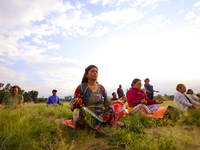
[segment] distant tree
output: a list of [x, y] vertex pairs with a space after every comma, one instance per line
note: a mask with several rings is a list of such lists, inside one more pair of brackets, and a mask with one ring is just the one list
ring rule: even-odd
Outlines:
[[10, 83], [9, 83], [4, 87], [3, 91], [4, 89], [5, 91], [10, 93], [10, 91], [12, 87]]
[[46, 103], [47, 99], [48, 98], [37, 98], [37, 100], [33, 102], [36, 103]]
[[5, 85], [2, 83], [0, 83], [0, 89]]
[[23, 95], [25, 91], [23, 90], [18, 86], [18, 94], [19, 94]]
[[11, 94], [4, 91], [0, 91], [0, 104], [5, 96]]
[[24, 100], [24, 102], [28, 102], [30, 99], [31, 98], [28, 92], [26, 92], [23, 94]]
[[31, 98], [33, 98], [34, 103], [36, 100], [37, 102], [38, 91], [35, 91], [33, 90], [28, 92]]

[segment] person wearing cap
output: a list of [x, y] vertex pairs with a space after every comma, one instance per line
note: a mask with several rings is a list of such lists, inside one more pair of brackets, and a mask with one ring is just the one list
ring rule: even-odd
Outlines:
[[47, 108], [50, 104], [57, 105], [58, 104], [59, 105], [63, 105], [63, 103], [61, 103], [59, 97], [55, 94], [57, 94], [57, 90], [55, 88], [52, 92], [53, 95], [48, 98], [46, 102], [47, 106]]
[[19, 107], [22, 109], [23, 103], [23, 99], [24, 99], [22, 95], [18, 94], [18, 86], [14, 85], [16, 86], [12, 86], [11, 91], [11, 95], [6, 95], [3, 99], [1, 105], [0, 103], [0, 108], [2, 107], [4, 109], [15, 109]]

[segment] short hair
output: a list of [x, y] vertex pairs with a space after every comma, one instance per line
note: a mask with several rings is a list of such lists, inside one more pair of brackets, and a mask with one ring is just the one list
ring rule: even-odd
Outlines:
[[134, 83], [135, 85], [138, 81], [142, 81], [140, 79], [136, 78], [132, 81], [131, 87], [132, 85], [132, 88]]
[[179, 84], [176, 86], [176, 90], [179, 91], [184, 85], [185, 84], [180, 84], [182, 83]]
[[148, 82], [146, 81], [150, 79], [148, 78], [147, 77], [144, 81], [145, 83]]
[[112, 94], [112, 97], [115, 93], [114, 91]]
[[53, 92], [57, 92], [57, 90], [55, 89], [53, 90], [51, 91]]
[[189, 94], [189, 92], [193, 89], [188, 89], [186, 93]]
[[15, 85], [13, 86], [11, 87], [13, 88], [19, 88], [19, 86]]

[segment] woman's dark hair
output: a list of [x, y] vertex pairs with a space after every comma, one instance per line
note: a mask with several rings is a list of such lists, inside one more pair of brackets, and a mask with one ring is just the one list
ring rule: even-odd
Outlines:
[[189, 94], [189, 93], [191, 90], [192, 89], [188, 89], [186, 93]]
[[136, 78], [132, 81], [131, 87], [132, 85], [132, 88], [134, 83], [135, 85], [138, 81], [142, 81], [140, 79]]
[[82, 83], [87, 83], [88, 82], [88, 78], [86, 76], [90, 70], [94, 67], [98, 69], [95, 65], [89, 65], [85, 70], [85, 72], [83, 76], [81, 84]]
[[144, 80], [145, 84], [148, 79], [149, 81], [149, 78], [147, 78]]
[[176, 86], [176, 90], [178, 91], [185, 85], [183, 84], [179, 84]]

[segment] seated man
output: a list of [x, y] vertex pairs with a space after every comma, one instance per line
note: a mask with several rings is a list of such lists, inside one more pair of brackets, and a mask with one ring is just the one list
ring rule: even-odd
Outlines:
[[23, 96], [18, 94], [18, 86], [13, 86], [11, 89], [11, 95], [6, 95], [3, 99], [1, 105], [0, 103], [0, 107], [2, 107], [6, 109], [15, 109], [19, 107], [22, 109], [23, 103]]
[[174, 95], [174, 106], [179, 109], [183, 111], [188, 111], [186, 110], [191, 109], [197, 107], [199, 104], [200, 106], [200, 103], [199, 103], [195, 101], [187, 95], [185, 94], [186, 90], [186, 88], [184, 84], [178, 84], [176, 88], [177, 92]]
[[117, 96], [115, 92], [112, 93], [113, 98], [111, 98], [111, 102], [112, 101], [118, 100]]
[[55, 105], [60, 104], [58, 105], [63, 105], [63, 103], [60, 103], [60, 99], [59, 98], [56, 94], [57, 94], [57, 90], [54, 89], [52, 92], [53, 95], [48, 98], [46, 102], [47, 106], [47, 107], [51, 104]]
[[29, 104], [34, 104], [34, 102], [32, 98], [30, 98], [30, 100], [26, 103]]
[[200, 102], [200, 98], [194, 93], [192, 89], [188, 89], [187, 92], [188, 96], [192, 98], [194, 100], [198, 102]]

